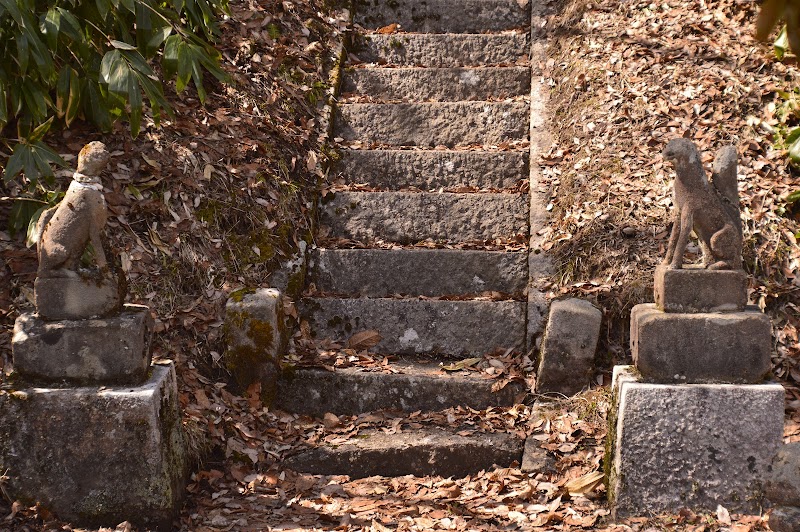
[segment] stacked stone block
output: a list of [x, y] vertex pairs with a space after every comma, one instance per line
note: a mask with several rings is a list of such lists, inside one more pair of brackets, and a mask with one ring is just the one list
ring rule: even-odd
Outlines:
[[674, 269], [660, 265], [655, 274], [655, 304], [636, 305], [631, 313], [631, 347], [635, 367], [616, 367], [614, 379], [616, 410], [609, 432], [612, 455], [609, 459], [609, 494], [616, 517], [678, 511], [682, 508], [713, 512], [720, 504], [732, 512], [758, 512], [763, 499], [762, 484], [782, 440], [784, 388], [769, 381], [771, 334], [769, 319], [756, 308], [747, 305], [745, 272], [739, 270], [715, 271], [699, 268]]
[[182, 496], [186, 471], [185, 447], [179, 412], [175, 370], [172, 363], [151, 364], [150, 345], [154, 322], [147, 307], [126, 304], [117, 315], [79, 319], [45, 320], [40, 313], [26, 313], [17, 318], [12, 341], [14, 368], [10, 385], [0, 393], [0, 468], [9, 478], [3, 489], [12, 497], [31, 504], [38, 503], [58, 517], [83, 526], [114, 526], [123, 521], [161, 530], [172, 530], [172, 519]]

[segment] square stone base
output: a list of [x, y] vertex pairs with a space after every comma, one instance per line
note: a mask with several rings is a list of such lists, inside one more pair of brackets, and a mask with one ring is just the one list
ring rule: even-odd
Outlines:
[[0, 469], [10, 478], [4, 487], [11, 497], [30, 503], [38, 502], [60, 518], [82, 526], [113, 526], [127, 520], [139, 525], [169, 530], [184, 488], [186, 465], [183, 434], [180, 420], [174, 367], [170, 364], [152, 366], [150, 377], [145, 384], [136, 387], [92, 388], [27, 388], [0, 391]]
[[614, 377], [615, 419], [610, 420], [608, 432], [612, 449], [608, 482], [609, 498], [615, 518], [677, 512], [683, 508], [699, 511], [714, 511], [720, 504], [733, 513], [759, 513], [763, 500], [762, 483], [782, 442], [783, 431], [784, 389], [778, 384], [741, 385], [733, 384], [702, 384], [678, 385], [640, 383], [631, 366], [617, 366]]
[[123, 312], [114, 317], [79, 320], [46, 321], [34, 313], [23, 314], [16, 320], [12, 342], [14, 372], [25, 379], [49, 383], [65, 381], [72, 384], [140, 384], [146, 380], [150, 362], [149, 348], [153, 323], [148, 307], [139, 305], [125, 305]]
[[646, 381], [665, 383], [759, 383], [769, 376], [771, 369], [771, 327], [769, 318], [755, 307], [749, 307], [743, 312], [673, 313], [660, 311], [654, 304], [641, 304], [634, 307], [631, 312], [631, 351], [636, 367]]
[[747, 277], [743, 270], [710, 270], [699, 267], [685, 267], [681, 269], [673, 269], [663, 264], [656, 268], [654, 279], [654, 298], [658, 309], [670, 312], [720, 312], [743, 311], [747, 303]]
[[37, 277], [34, 283], [34, 298], [37, 311], [42, 318], [50, 320], [74, 320], [108, 316], [118, 313], [123, 305], [125, 297], [125, 284], [116, 279], [108, 279], [77, 276], [49, 278]]

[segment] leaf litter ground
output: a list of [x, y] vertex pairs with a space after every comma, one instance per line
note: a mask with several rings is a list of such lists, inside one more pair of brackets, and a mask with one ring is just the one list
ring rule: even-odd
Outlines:
[[[177, 361], [184, 421], [197, 463], [178, 525], [185, 530], [334, 529], [346, 530], [529, 530], [764, 530], [763, 516], [731, 516], [724, 508], [703, 516], [690, 512], [610, 523], [601, 478], [608, 397], [602, 388], [545, 407], [531, 403], [483, 411], [455, 408], [435, 413], [380, 412], [315, 419], [269, 410], [260, 403], [258, 385], [243, 391], [232, 390], [221, 364], [221, 319], [224, 302], [233, 291], [256, 285], [308, 242], [313, 223], [309, 209], [326, 156], [320, 149], [322, 115], [318, 106], [344, 22], [342, 17], [308, 1], [234, 1], [232, 18], [223, 27], [224, 66], [238, 81], [234, 88], [217, 87], [204, 109], [193, 94], [172, 98], [177, 118], [160, 129], [148, 128], [135, 143], [120, 130], [101, 138], [116, 151], [108, 195], [112, 238], [131, 282], [132, 300], [151, 305], [159, 318], [155, 355]], [[738, 144], [747, 269], [752, 276], [751, 298], [770, 314], [775, 326], [775, 372], [787, 387], [786, 441], [800, 441], [800, 380], [797, 300], [800, 262], [798, 213], [784, 198], [799, 187], [797, 177], [773, 142], [794, 119], [777, 93], [798, 87], [796, 64], [774, 62], [769, 48], [752, 40], [755, 5], [735, 1], [577, 2], [555, 4], [548, 25], [556, 36], [540, 69], [552, 89], [550, 108], [555, 122], [553, 145], [541, 160], [552, 220], [542, 233], [545, 248], [560, 260], [559, 277], [549, 286], [552, 296], [571, 294], [593, 299], [606, 309], [603, 349], [605, 366], [627, 361], [626, 317], [633, 304], [652, 300], [652, 271], [662, 254], [670, 228], [670, 173], [658, 155], [668, 139], [686, 134], [699, 144], [707, 164], [713, 157], [711, 150], [730, 142]], [[541, 443], [545, 471], [529, 475], [516, 468], [482, 472], [464, 479], [316, 477], [281, 469], [281, 459], [318, 442], [343, 443], [370, 429], [392, 433], [446, 425], [468, 432], [512, 432]], [[36, 256], [8, 233], [0, 233], [0, 310], [3, 326], [0, 345], [7, 362], [10, 358], [10, 330], [18, 313], [27, 309]], [[389, 361], [367, 350], [370, 338], [357, 338], [348, 346], [310, 343], [300, 330], [293, 362], [385, 371]], [[8, 514], [0, 526], [10, 530], [71, 530], [42, 509], [8, 501]], [[481, 371], [489, 378], [520, 378], [530, 361], [498, 352], [454, 371]], [[72, 154], [97, 135], [78, 129], [62, 134], [59, 151]], [[0, 203], [0, 217], [8, 216], [8, 203]]]

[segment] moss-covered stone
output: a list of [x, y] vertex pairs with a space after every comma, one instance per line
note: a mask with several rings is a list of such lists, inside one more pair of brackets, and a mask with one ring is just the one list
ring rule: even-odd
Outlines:
[[270, 404], [275, 395], [279, 370], [279, 362], [285, 351], [288, 339], [283, 313], [282, 295], [280, 291], [273, 289], [259, 289], [252, 293], [236, 293], [229, 300], [226, 306], [225, 331], [227, 342], [225, 357], [225, 364], [238, 387], [243, 391], [256, 382], [261, 383], [261, 399], [266, 404]]
[[112, 526], [127, 520], [139, 526], [169, 530], [183, 494], [186, 471], [186, 453], [177, 400], [177, 387], [172, 364], [154, 366], [150, 379], [141, 386], [69, 388], [33, 387], [0, 392], [0, 465], [9, 478], [3, 489], [17, 499], [33, 503], [37, 502], [60, 518], [81, 526]]

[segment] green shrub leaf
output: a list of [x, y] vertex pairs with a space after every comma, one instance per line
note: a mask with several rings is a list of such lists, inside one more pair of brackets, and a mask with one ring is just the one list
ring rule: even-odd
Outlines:
[[[0, 106], [0, 130], [11, 154], [2, 170], [5, 182], [24, 176], [22, 181], [32, 192], [41, 182], [48, 183], [54, 180], [53, 167], [66, 164], [45, 142], [51, 128], [68, 127], [79, 119], [85, 119], [101, 130], [108, 131], [116, 120], [127, 119], [132, 137], [139, 135], [146, 113], [158, 126], [163, 114], [173, 115], [162, 86], [165, 81], [175, 81], [175, 91], [181, 93], [193, 84], [202, 103], [208, 96], [203, 82], [206, 71], [224, 83], [231, 79], [220, 66], [220, 53], [212, 47], [219, 30], [218, 18], [229, 12], [226, 0], [0, 0]], [[154, 73], [151, 62], [160, 56], [163, 76], [159, 79]], [[9, 130], [16, 128], [16, 139]]]

